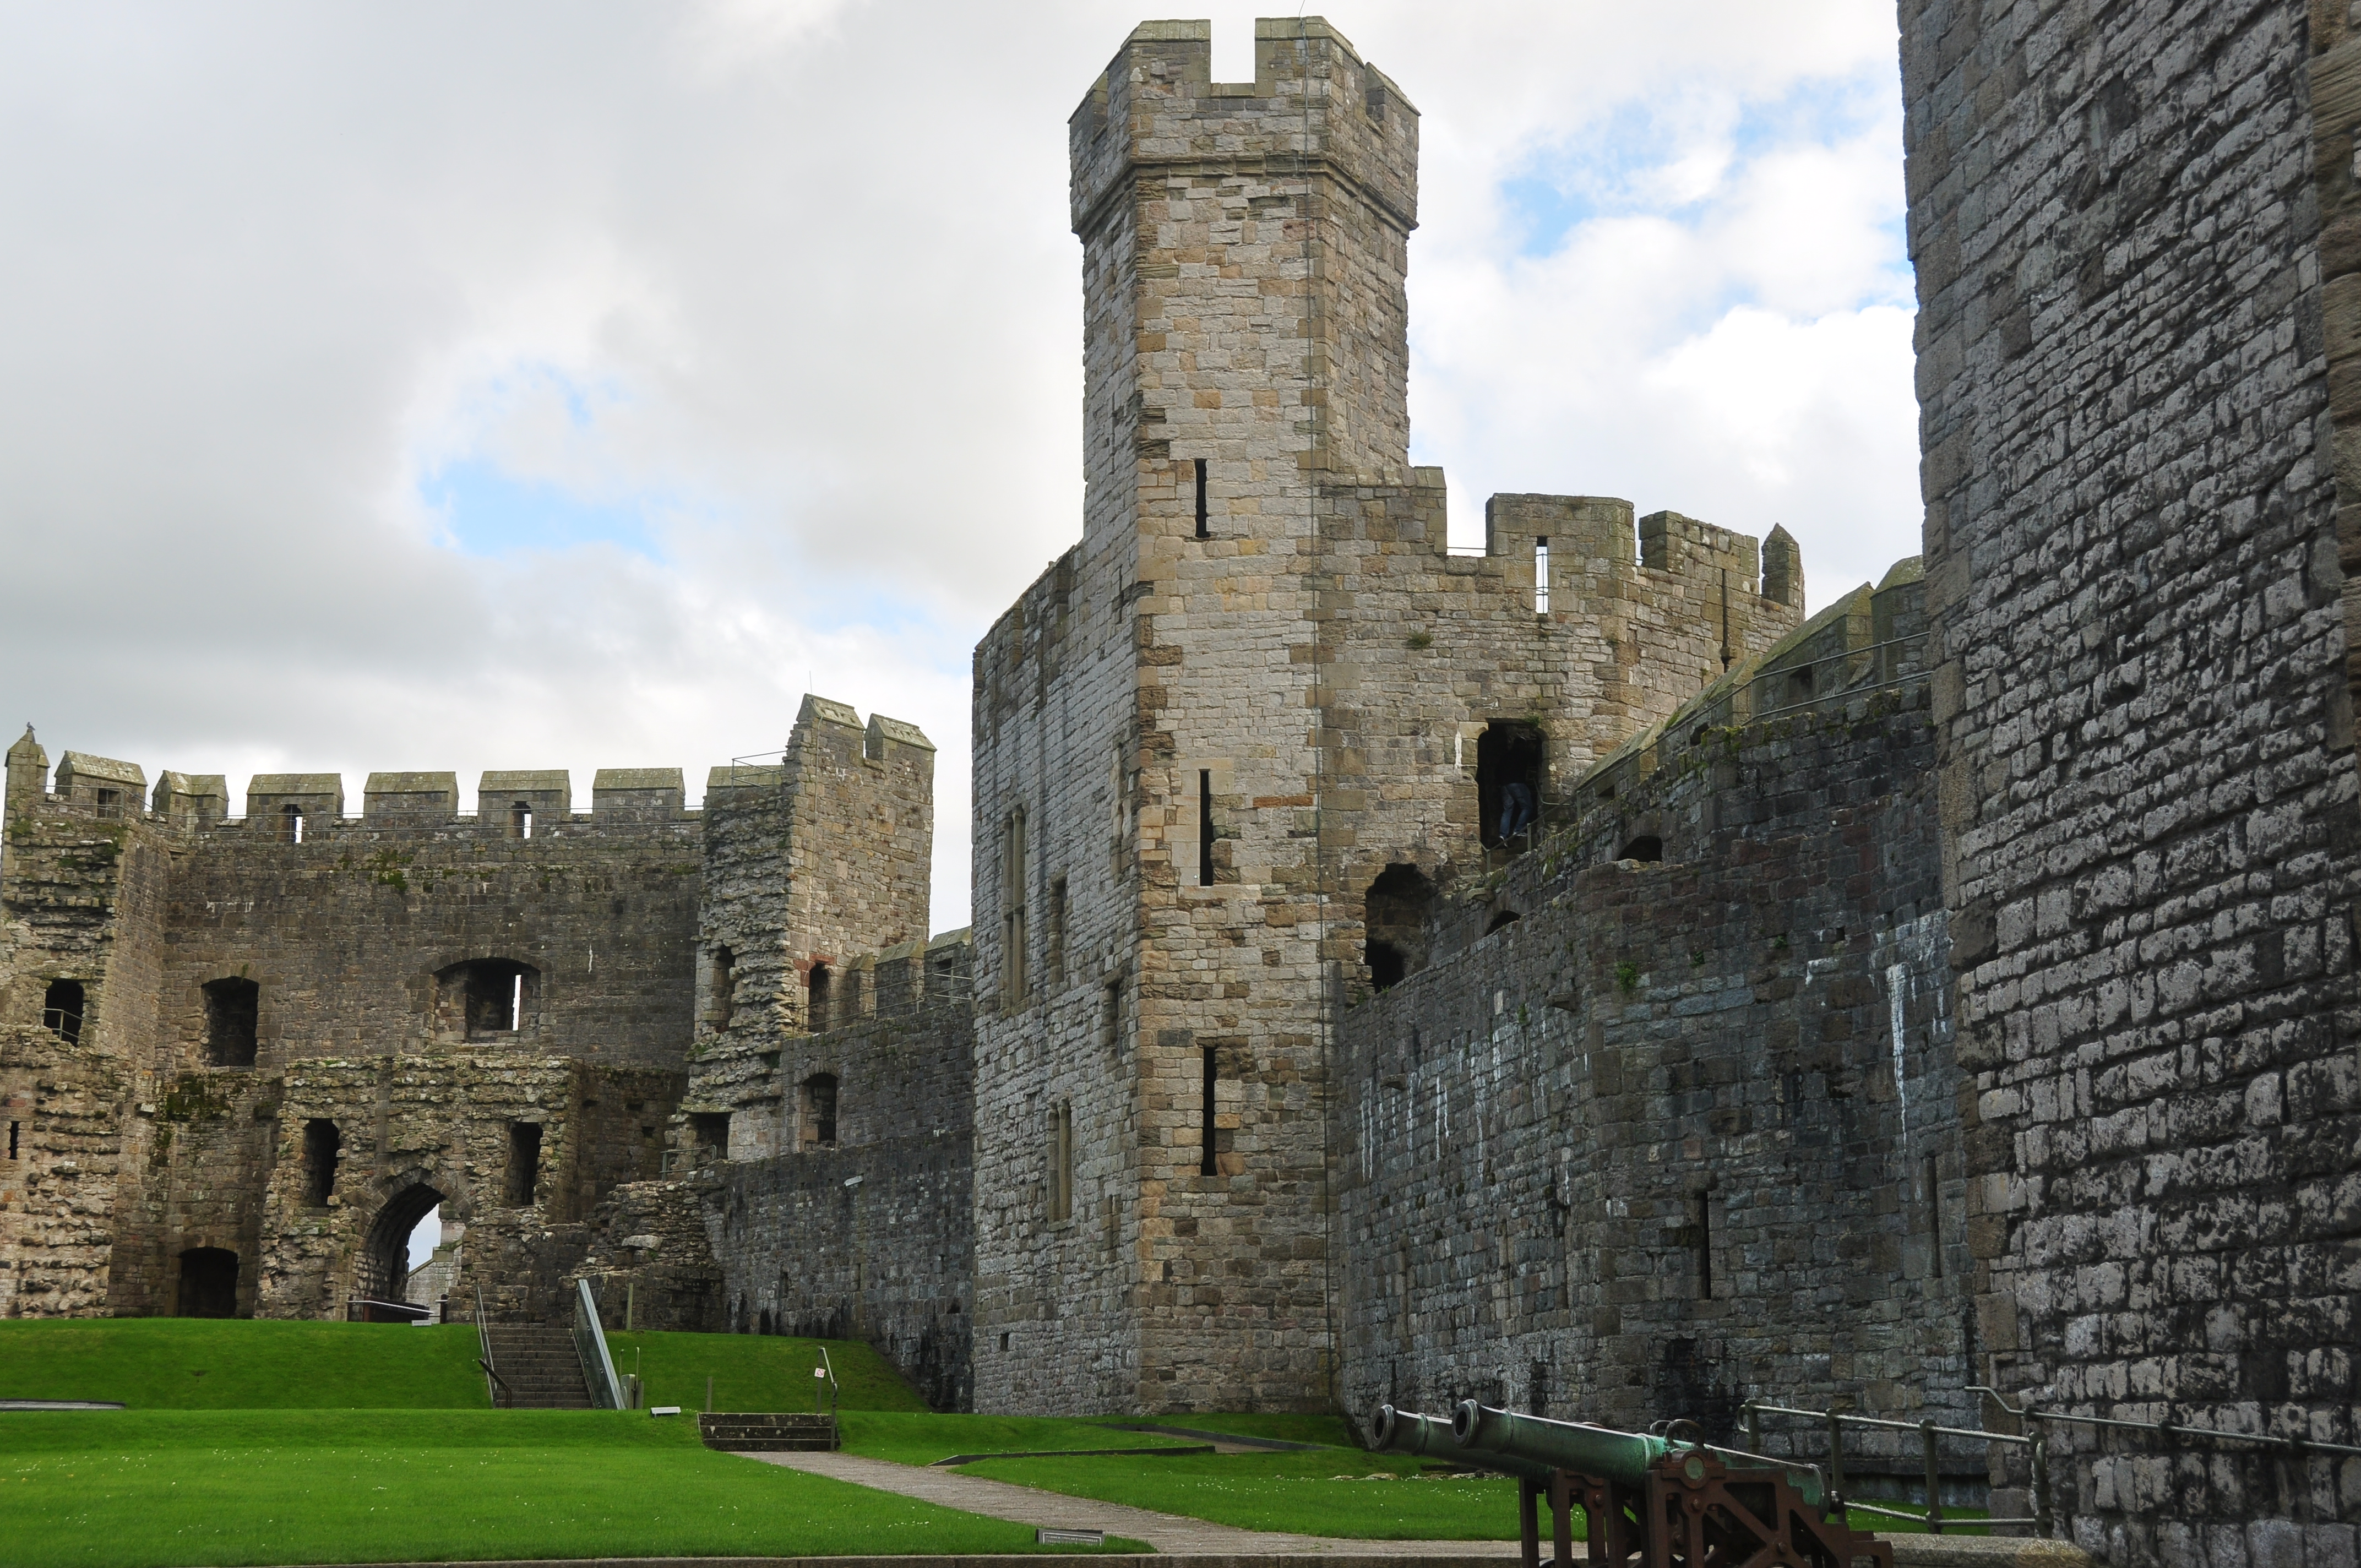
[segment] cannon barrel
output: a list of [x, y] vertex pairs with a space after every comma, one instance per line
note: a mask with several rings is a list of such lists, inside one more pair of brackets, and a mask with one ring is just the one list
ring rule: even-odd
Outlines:
[[1734, 1469], [1778, 1468], [1808, 1507], [1821, 1508], [1825, 1498], [1817, 1468], [1744, 1453], [1502, 1410], [1469, 1399], [1456, 1406], [1451, 1422], [1452, 1436], [1472, 1462], [1503, 1468], [1511, 1464], [1555, 1468], [1634, 1486], [1642, 1485], [1651, 1465], [1668, 1452], [1696, 1448]]
[[1389, 1404], [1379, 1407], [1372, 1425], [1372, 1450], [1421, 1455], [1491, 1469], [1531, 1481], [1546, 1482], [1553, 1467], [1545, 1463], [1520, 1460], [1469, 1448], [1456, 1442], [1451, 1420], [1397, 1409]]

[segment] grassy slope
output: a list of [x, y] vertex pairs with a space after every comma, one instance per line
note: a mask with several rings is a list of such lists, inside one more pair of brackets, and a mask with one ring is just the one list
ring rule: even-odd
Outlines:
[[[840, 1422], [843, 1449], [851, 1453], [920, 1466], [959, 1454], [1107, 1448], [1187, 1448], [1191, 1440], [1110, 1431], [1105, 1425], [1092, 1420], [953, 1414], [905, 1414], [846, 1409]], [[1167, 1464], [1164, 1459], [1138, 1463]]]
[[0, 1418], [0, 1501], [13, 1568], [148, 1568], [152, 1565], [659, 1555], [797, 1555], [1005, 1552], [1035, 1550], [1027, 1527], [969, 1516], [702, 1449], [693, 1422], [606, 1412], [256, 1410], [11, 1413]]
[[1129, 1424], [1149, 1424], [1360, 1450], [1363, 1442], [1343, 1416], [1290, 1413], [1205, 1413], [1171, 1416], [1094, 1418], [1104, 1421]]
[[[0, 1398], [116, 1399], [137, 1409], [345, 1408], [349, 1409], [486, 1409], [476, 1329], [468, 1325], [419, 1327], [307, 1321], [141, 1319], [0, 1321]], [[653, 1403], [702, 1408], [705, 1376], [715, 1376], [718, 1408], [743, 1410], [810, 1409], [818, 1341], [741, 1335], [645, 1332], [609, 1335], [619, 1373], [641, 1365]], [[829, 1343], [846, 1409], [924, 1409], [923, 1403], [889, 1365], [864, 1343]]]
[[1252, 1529], [1371, 1540], [1507, 1540], [1518, 1535], [1515, 1483], [1493, 1477], [1422, 1478], [1417, 1460], [1337, 1449], [1321, 1452], [1180, 1456], [1168, 1459], [1086, 1458], [989, 1461], [963, 1467], [963, 1473]]

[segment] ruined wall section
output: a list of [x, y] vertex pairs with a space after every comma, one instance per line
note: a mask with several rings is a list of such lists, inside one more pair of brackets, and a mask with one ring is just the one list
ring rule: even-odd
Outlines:
[[[972, 949], [961, 932], [929, 944], [908, 944], [848, 967], [866, 979], [864, 1013], [837, 1028], [773, 1040], [771, 1050], [718, 1052], [697, 1062], [688, 1103], [731, 1108], [730, 1157], [708, 1160], [686, 1181], [703, 1207], [711, 1256], [719, 1260], [719, 1329], [862, 1339], [879, 1348], [939, 1409], [973, 1409], [971, 1347], [976, 1313], [975, 1180], [976, 1065], [971, 981]], [[763, 1141], [741, 1136], [738, 1117], [776, 1121], [785, 1102], [785, 1135]], [[652, 1260], [679, 1267], [683, 1246], [668, 1241], [643, 1250]], [[824, 1074], [833, 1096], [822, 1106], [812, 1091]], [[621, 1299], [608, 1287], [601, 1298], [610, 1317]], [[619, 1248], [618, 1270], [637, 1266], [628, 1249]]]
[[809, 966], [928, 938], [935, 748], [915, 726], [875, 714], [864, 728], [852, 707], [807, 695], [785, 754], [783, 772], [789, 819], [787, 860], [789, 952], [808, 976]]
[[740, 1041], [758, 1041], [804, 1026], [805, 977], [791, 948], [790, 880], [786, 860], [792, 833], [785, 768], [740, 765], [711, 770], [704, 800], [704, 854], [697, 948], [697, 1051], [702, 1052]]
[[1933, 741], [1923, 680], [1746, 728], [1725, 729], [1637, 782], [1623, 806], [1686, 825], [1660, 863], [1616, 861], [1589, 849], [1616, 830], [1610, 804], [1468, 895], [1485, 933], [1340, 1019], [1335, 1132], [1345, 1299], [1345, 1406], [1441, 1409], [1466, 1397], [1631, 1429], [1680, 1416], [1728, 1435], [1747, 1396], [1956, 1420], [1974, 1413], [1961, 1391], [1974, 1357], [1965, 1310], [1961, 1156], [1934, 813]]
[[[2361, 1138], [2354, 973], [2356, 794], [2337, 513], [2345, 431], [2329, 357], [2351, 353], [2353, 86], [2361, 47], [2344, 5], [2070, 6], [1905, 0], [1901, 10], [1929, 613], [1936, 628], [1948, 901], [1956, 911], [1961, 1055], [1977, 1090], [1969, 1137], [1982, 1343], [1997, 1385], [2055, 1409], [2354, 1442], [2353, 1150]], [[2168, 1453], [2081, 1440], [2054, 1464], [2075, 1539], [2114, 1563], [2344, 1562], [2352, 1556], [2356, 1471], [2190, 1444]]]
[[[258, 986], [256, 1065], [271, 1071], [310, 1056], [418, 1051], [433, 1044], [561, 1054], [620, 1065], [676, 1067], [693, 1037], [702, 850], [700, 820], [675, 814], [663, 821], [577, 819], [539, 829], [531, 839], [480, 833], [473, 821], [317, 823], [300, 843], [279, 841], [251, 819], [203, 833], [174, 865], [162, 921], [170, 938], [159, 986], [166, 1046], [153, 1070], [172, 1074], [206, 1067], [204, 984], [241, 977]], [[530, 968], [520, 1028], [469, 1030], [459, 963], [504, 959]]]
[[[123, 1156], [121, 1113], [128, 1088], [118, 1060], [93, 1046], [71, 1045], [45, 1028], [11, 1023], [0, 1025], [0, 1318], [88, 1316], [106, 1310], [114, 1249], [114, 1222]], [[0, 922], [0, 970], [5, 970], [8, 943], [5, 922]]]

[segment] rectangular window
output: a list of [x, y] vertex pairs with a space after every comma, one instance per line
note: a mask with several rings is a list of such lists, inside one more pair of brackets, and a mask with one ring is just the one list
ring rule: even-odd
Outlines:
[[1056, 1223], [1071, 1219], [1073, 1210], [1073, 1149], [1072, 1110], [1071, 1102], [1061, 1102], [1052, 1109], [1049, 1132], [1047, 1157], [1048, 1172], [1047, 1191], [1048, 1218]]
[[21, 1123], [12, 1120], [9, 1124], [8, 1140], [8, 1158], [13, 1161], [19, 1158], [19, 1141]]
[[1549, 543], [1547, 537], [1536, 538], [1535, 562], [1535, 592], [1536, 612], [1540, 614], [1549, 613], [1551, 584], [1550, 576]]
[[528, 1207], [536, 1201], [543, 1129], [540, 1124], [519, 1122], [510, 1124], [511, 1146], [506, 1185], [506, 1201], [510, 1207]]
[[1216, 1131], [1216, 1105], [1217, 1067], [1215, 1047], [1206, 1047], [1202, 1051], [1202, 1068], [1201, 1175], [1211, 1176], [1217, 1174]]
[[1051, 986], [1062, 986], [1066, 977], [1066, 951], [1068, 912], [1068, 880], [1062, 876], [1053, 880], [1049, 894], [1047, 969]]
[[1931, 1275], [1937, 1279], [1944, 1277], [1944, 1243], [1939, 1180], [1939, 1163], [1938, 1155], [1931, 1153], [1924, 1157], [1924, 1179], [1926, 1183], [1927, 1221], [1930, 1242]]
[[1022, 1004], [1028, 995], [1027, 897], [1029, 877], [1026, 815], [1020, 810], [1010, 815], [1004, 832], [1003, 874], [1004, 940], [1004, 992], [1008, 1005]]
[[1124, 992], [1125, 976], [1120, 972], [1104, 985], [1103, 996], [1101, 1028], [1101, 1045], [1111, 1052], [1121, 1049], [1124, 1029]]
[[308, 1207], [324, 1207], [335, 1190], [340, 1154], [341, 1135], [332, 1119], [310, 1119], [305, 1122], [303, 1165], [305, 1179], [305, 1202]]
[[1213, 886], [1215, 882], [1213, 850], [1214, 834], [1213, 810], [1213, 796], [1210, 770], [1199, 770], [1199, 880], [1200, 886]]
[[1210, 538], [1208, 483], [1208, 460], [1201, 457], [1194, 460], [1195, 515], [1195, 532], [1198, 538]]
[[1697, 1250], [1696, 1266], [1698, 1285], [1697, 1295], [1700, 1299], [1711, 1299], [1715, 1294], [1712, 1260], [1713, 1245], [1713, 1220], [1711, 1193], [1699, 1193], [1697, 1198]]

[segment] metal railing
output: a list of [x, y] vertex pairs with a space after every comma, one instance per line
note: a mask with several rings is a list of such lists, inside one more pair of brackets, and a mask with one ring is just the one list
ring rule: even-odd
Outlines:
[[481, 1285], [475, 1286], [476, 1319], [479, 1338], [479, 1365], [486, 1375], [488, 1397], [495, 1409], [503, 1408], [508, 1387], [496, 1370], [486, 1308]]
[[588, 1279], [577, 1278], [572, 1332], [594, 1409], [620, 1409], [625, 1408], [622, 1387], [615, 1371], [599, 1317], [595, 1293]]
[[[1741, 1408], [1750, 1447], [1762, 1450], [1761, 1416], [1790, 1417], [1826, 1423], [1828, 1442], [1831, 1504], [1881, 1516], [1922, 1521], [1931, 1533], [1942, 1533], [1945, 1522], [1939, 1490], [1938, 1442], [1945, 1437], [1985, 1442], [1988, 1455], [1994, 1445], [2024, 1447], [2029, 1451], [2033, 1513], [2027, 1517], [1962, 1518], [1952, 1522], [1975, 1526], [2031, 1526], [2038, 1536], [2052, 1536], [2056, 1521], [2048, 1427], [2053, 1424], [2136, 1434], [2172, 1446], [2193, 1442], [2235, 1445], [2281, 1454], [2297, 1464], [2313, 1456], [2361, 1457], [2361, 1447], [2295, 1436], [2240, 1432], [2166, 1421], [2136, 1421], [2043, 1409], [2031, 1405], [2015, 1409], [1996, 1389], [1971, 1385], [1964, 1392], [1986, 1396], [2006, 1414], [2031, 1430], [2023, 1434], [1948, 1426], [1928, 1419], [1914, 1422], [1826, 1410], [1813, 1411], [1750, 1399]], [[1906, 1510], [1875, 1506], [1846, 1497], [1842, 1431], [1845, 1427], [1916, 1432], [1921, 1438], [1927, 1497], [1926, 1508]]]
[[85, 1019], [85, 1014], [57, 1008], [45, 1008], [41, 1014], [41, 1025], [70, 1044], [79, 1044]]

